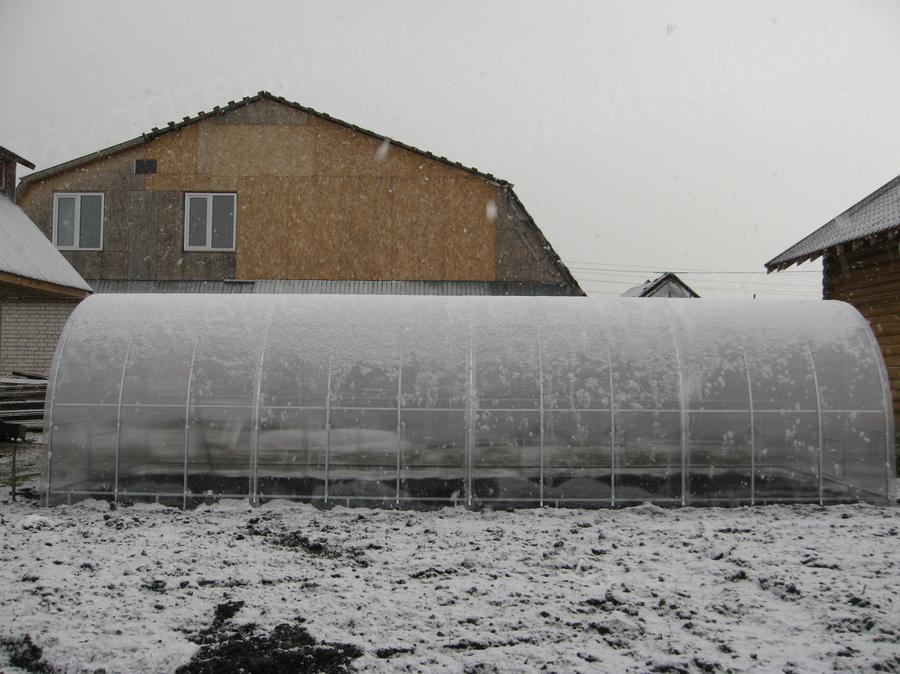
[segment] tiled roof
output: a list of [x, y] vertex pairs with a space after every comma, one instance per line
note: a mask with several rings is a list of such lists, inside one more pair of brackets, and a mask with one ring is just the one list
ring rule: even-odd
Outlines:
[[0, 272], [55, 285], [90, 292], [91, 288], [24, 212], [0, 192]]
[[794, 264], [817, 258], [830, 248], [854, 241], [897, 234], [900, 230], [900, 176], [898, 176], [770, 261], [765, 266], [769, 272], [782, 270]]
[[413, 280], [395, 281], [349, 280], [272, 280], [176, 281], [99, 280], [90, 281], [95, 293], [159, 293], [268, 294], [323, 294], [424, 295], [492, 295], [562, 296], [578, 294], [569, 286], [564, 284], [521, 282], [466, 281], [419, 281]]

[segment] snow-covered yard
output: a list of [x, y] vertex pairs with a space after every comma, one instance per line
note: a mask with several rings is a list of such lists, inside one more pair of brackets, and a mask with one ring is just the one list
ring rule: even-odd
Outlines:
[[757, 672], [900, 671], [900, 509], [860, 505], [665, 510], [648, 505], [619, 510], [523, 510], [515, 512], [472, 512], [461, 508], [421, 512], [336, 508], [329, 510], [277, 501], [254, 509], [242, 502], [221, 503], [186, 512], [151, 505], [114, 509], [98, 500], [46, 510], [29, 502], [11, 503], [7, 489], [0, 496], [0, 671], [53, 671], [162, 672], [193, 662], [191, 671], [224, 671], [241, 666], [241, 653], [266, 671], [294, 671], [301, 658], [317, 667], [366, 671]]

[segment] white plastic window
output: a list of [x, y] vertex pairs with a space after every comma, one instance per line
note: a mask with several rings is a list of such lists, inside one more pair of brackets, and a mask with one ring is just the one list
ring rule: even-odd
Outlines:
[[56, 193], [54, 196], [53, 241], [57, 248], [64, 250], [91, 250], [98, 251], [103, 249], [104, 194], [100, 193]]
[[235, 247], [236, 193], [186, 193], [185, 198], [184, 251], [233, 251]]

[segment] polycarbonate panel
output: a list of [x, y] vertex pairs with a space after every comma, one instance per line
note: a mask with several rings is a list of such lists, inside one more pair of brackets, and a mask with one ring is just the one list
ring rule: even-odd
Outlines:
[[225, 407], [206, 406], [202, 407], [193, 406], [189, 421], [187, 449], [187, 466], [188, 494], [235, 495], [249, 495], [252, 458], [250, 445], [252, 432], [252, 408], [235, 406]]
[[183, 490], [183, 477], [185, 457], [185, 405], [178, 406], [156, 405], [130, 405], [122, 407], [119, 452], [119, 476], [118, 481], [120, 493], [139, 494], [181, 494]]
[[66, 405], [57, 407], [54, 411], [51, 433], [55, 455], [48, 457], [50, 483], [58, 495], [51, 500], [58, 503], [63, 500], [60, 496], [72, 492], [92, 492], [113, 494], [115, 489], [116, 461], [116, 407], [99, 405]]
[[[262, 335], [266, 329], [268, 311], [261, 315], [242, 311], [244, 302], [234, 306], [228, 311], [209, 317], [211, 333], [199, 338], [194, 360], [191, 399], [192, 406], [244, 406], [254, 402], [260, 363], [264, 341]], [[247, 340], [248, 335], [255, 335], [255, 339]]]
[[882, 412], [825, 412], [823, 416], [824, 448], [822, 465], [825, 499], [839, 499], [847, 496], [864, 500], [887, 496], [886, 483], [880, 469], [885, 457], [886, 440], [884, 429], [884, 416]]
[[473, 334], [475, 394], [480, 408], [499, 409], [538, 409], [541, 397], [539, 368], [538, 327], [540, 317], [535, 315], [535, 309], [523, 303], [513, 302], [508, 307], [504, 321], [497, 321], [490, 313], [479, 313], [473, 316]]
[[258, 489], [261, 496], [325, 498], [325, 461], [328, 441], [326, 427], [326, 409], [280, 408], [263, 408], [260, 413], [258, 472]]
[[329, 445], [329, 474], [328, 481], [329, 495], [336, 497], [367, 498], [397, 498], [397, 467], [400, 444], [397, 410], [363, 409], [333, 409], [330, 418]]
[[319, 306], [316, 301], [322, 299], [315, 296], [308, 297], [306, 303], [300, 304], [287, 301], [288, 296], [276, 296], [273, 300], [263, 362], [260, 395], [260, 406], [310, 407], [325, 407], [329, 392], [329, 371], [332, 358], [332, 345], [342, 331], [340, 325], [330, 319], [326, 306]]
[[608, 338], [609, 326], [607, 317], [601, 312], [572, 312], [569, 304], [564, 303], [559, 305], [546, 305], [543, 309], [544, 325], [551, 327], [541, 331], [541, 362], [543, 405], [545, 409], [598, 409], [609, 410], [611, 406], [610, 346]]
[[89, 298], [76, 309], [63, 332], [48, 387], [48, 453], [44, 478], [48, 503], [96, 495], [122, 500], [144, 498], [189, 505], [220, 497], [298, 499], [356, 505], [493, 504], [599, 506], [651, 501], [666, 504], [881, 501], [889, 500], [894, 461], [892, 413], [884, 365], [868, 325], [854, 309], [837, 302], [722, 302], [703, 300], [477, 297], [388, 297], [315, 295], [108, 295]]
[[615, 462], [616, 468], [616, 498], [620, 501], [680, 501], [684, 493], [682, 482], [682, 425], [680, 412], [666, 411], [622, 411], [615, 414], [616, 434]]
[[466, 458], [466, 439], [467, 433], [466, 412], [461, 410], [405, 409], [401, 413], [400, 491], [402, 497], [412, 499], [457, 501], [465, 498]]
[[757, 411], [755, 415], [755, 435], [757, 448], [755, 466], [755, 496], [758, 501], [804, 500], [819, 501], [819, 430], [817, 413], [806, 411]]
[[544, 498], [549, 501], [564, 500], [578, 500], [589, 502], [604, 500], [612, 501], [611, 415], [609, 411], [555, 410], [544, 413]]
[[705, 501], [726, 502], [751, 502], [752, 495], [751, 416], [748, 410], [739, 410], [704, 412], [691, 412], [688, 416], [688, 438], [689, 498], [691, 502]]
[[685, 466], [687, 477], [685, 503], [702, 503], [752, 502], [753, 455], [751, 420], [751, 388], [740, 316], [727, 308], [702, 305], [689, 316], [673, 311], [667, 311], [673, 330], [685, 409]]
[[401, 403], [404, 408], [423, 408], [466, 409], [468, 404], [471, 352], [471, 328], [467, 312], [456, 310], [451, 306], [427, 304], [416, 310], [405, 314], [401, 336], [403, 345], [402, 380], [400, 387]]

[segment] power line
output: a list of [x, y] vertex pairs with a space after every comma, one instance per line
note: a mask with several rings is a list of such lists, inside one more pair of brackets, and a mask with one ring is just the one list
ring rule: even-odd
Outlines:
[[[705, 292], [717, 292], [737, 294], [777, 295], [811, 297], [819, 296], [821, 292], [820, 288], [799, 289], [791, 289], [784, 287], [779, 287], [773, 288], [755, 285], [747, 286], [732, 286], [708, 285], [699, 289]], [[597, 279], [588, 279], [583, 282], [585, 285], [598, 284], [610, 284], [635, 286], [632, 282], [603, 280]], [[611, 292], [605, 294], [616, 294]]]
[[[706, 268], [675, 268], [663, 266], [652, 266], [593, 261], [564, 261], [570, 269], [579, 269], [584, 270], [599, 269], [604, 270], [663, 273], [667, 271], [686, 274], [746, 274], [769, 275], [765, 270], [718, 270]], [[785, 270], [777, 273], [782, 274], [822, 274], [821, 270]]]
[[[600, 275], [624, 277], [646, 277], [649, 273], [642, 271], [589, 269], [580, 272], [581, 274], [594, 275]], [[700, 276], [713, 277], [720, 275], [727, 276], [727, 274], [716, 273], [700, 274], [692, 272], [680, 272], [681, 276], [688, 277]], [[792, 282], [804, 282], [815, 283], [819, 282], [817, 278], [801, 277], [793, 277]], [[728, 278], [727, 281], [736, 283], [749, 282], [753, 282], [758, 279], [749, 278], [745, 280]], [[760, 276], [758, 280], [762, 281], [768, 279], [774, 280], [777, 282], [785, 282], [785, 278], [779, 279], [776, 277]]]
[[[815, 291], [820, 290], [822, 286], [821, 282], [806, 283], [768, 282], [753, 279], [743, 280], [724, 278], [692, 281], [693, 285], [707, 287], [721, 285], [739, 287], [762, 287], [772, 289], [803, 290]], [[587, 275], [578, 277], [583, 282], [641, 285], [641, 281], [619, 274], [599, 272], [602, 276]]]

